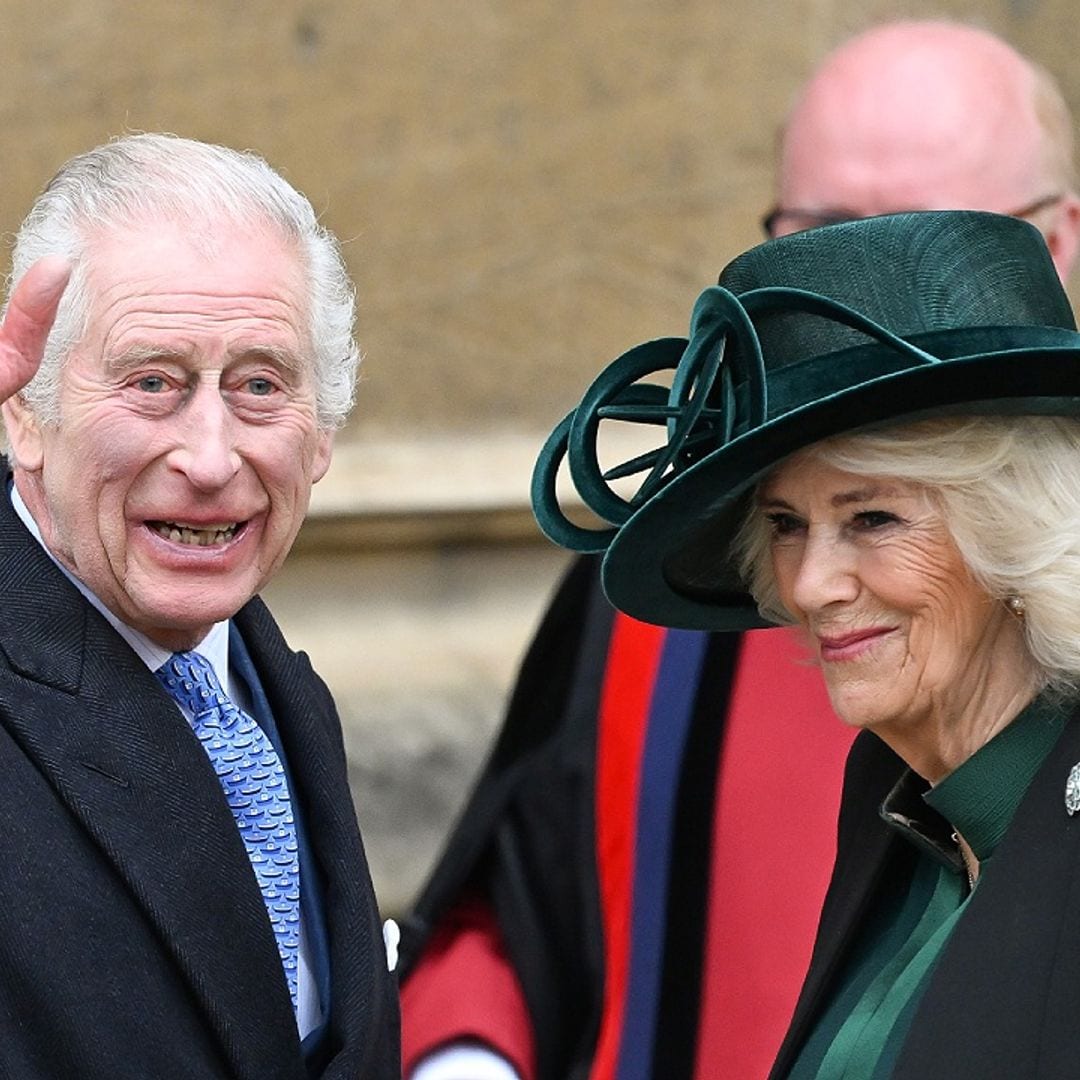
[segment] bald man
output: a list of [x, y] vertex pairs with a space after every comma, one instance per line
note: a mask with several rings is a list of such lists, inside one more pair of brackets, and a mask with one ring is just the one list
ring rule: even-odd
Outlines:
[[[842, 769], [851, 736], [832, 715], [820, 680], [792, 632], [772, 630], [733, 635], [666, 632], [613, 613], [601, 596], [595, 560], [581, 560], [561, 586], [525, 659], [503, 730], [464, 815], [404, 931], [403, 1018], [406, 1076], [418, 1080], [610, 1080], [762, 1080], [782, 1039], [807, 965], [832, 859]], [[908, 22], [877, 26], [832, 52], [802, 90], [784, 127], [777, 171], [777, 204], [764, 221], [772, 236], [839, 220], [907, 209], [980, 208], [1028, 218], [1043, 231], [1062, 276], [1069, 272], [1080, 244], [1080, 202], [1075, 193], [1071, 118], [1051, 77], [989, 33], [952, 23]]]
[[996, 37], [976, 28], [951, 23], [905, 22], [878, 27], [853, 38], [830, 55], [802, 90], [783, 130], [777, 173], [778, 206], [766, 217], [766, 231], [773, 237], [838, 220], [916, 209], [984, 209], [1028, 219], [1042, 230], [1060, 275], [1068, 276], [1080, 246], [1080, 199], [1076, 194], [1072, 118], [1052, 77]]

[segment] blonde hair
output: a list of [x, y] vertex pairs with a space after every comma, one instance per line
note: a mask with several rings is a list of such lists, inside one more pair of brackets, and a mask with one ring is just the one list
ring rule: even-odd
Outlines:
[[[1047, 684], [1065, 686], [1080, 683], [1080, 419], [1048, 416], [976, 416], [932, 420], [828, 439], [807, 451], [826, 464], [855, 474], [883, 476], [919, 484], [942, 517], [962, 558], [976, 579], [994, 598], [1021, 597], [1025, 605], [1024, 631], [1028, 650]], [[755, 504], [734, 541], [737, 563], [764, 616], [774, 621], [791, 623], [792, 617], [781, 605], [772, 571], [768, 526]]]

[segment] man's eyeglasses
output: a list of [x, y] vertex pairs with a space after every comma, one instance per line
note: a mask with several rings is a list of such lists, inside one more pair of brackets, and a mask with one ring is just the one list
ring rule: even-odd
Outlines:
[[[775, 207], [762, 218], [761, 225], [767, 237], [772, 238], [794, 232], [801, 232], [812, 228], [859, 219], [867, 215], [844, 209], [832, 209], [817, 211]], [[1025, 219], [1061, 201], [1064, 197], [1064, 192], [1044, 196], [1018, 209], [1006, 212], [1006, 216]]]

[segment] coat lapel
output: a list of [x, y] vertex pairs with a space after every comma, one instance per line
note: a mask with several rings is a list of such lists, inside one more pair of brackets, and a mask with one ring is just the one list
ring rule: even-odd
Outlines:
[[[1080, 1046], [1076, 1017], [1080, 1014], [1080, 901], [1080, 815], [1069, 817], [1063, 799], [1070, 768], [1080, 760], [1080, 717], [1074, 717], [1041, 767], [994, 856], [984, 865], [980, 882], [937, 961], [892, 1074], [897, 1080], [950, 1080], [959, 1076], [993, 1080], [1052, 1080], [1077, 1074]], [[856, 743], [849, 762], [841, 821], [838, 860], [823, 911], [813, 960], [789, 1033], [770, 1076], [785, 1077], [830, 991], [833, 978], [865, 916], [887, 863], [915, 849], [881, 823], [876, 809], [896, 778], [897, 758], [890, 778], [887, 749], [870, 747], [865, 734]]]
[[256, 597], [235, 619], [275, 716], [322, 887], [330, 956], [330, 1014], [325, 1045], [327, 1063], [323, 1075], [328, 1078], [380, 1075], [388, 1060], [399, 1061], [396, 1038], [387, 1043], [385, 1033], [398, 1031], [396, 981], [388, 974], [379, 916], [351, 798], [340, 721], [329, 691], [314, 673], [306, 655], [290, 650], [264, 604]]
[[0, 717], [54, 788], [57, 795], [122, 878], [179, 967], [238, 1077], [304, 1077], [291, 1007], [262, 900], [239, 835], [209, 760], [182, 715], [141, 661], [59, 571], [18, 520], [6, 498], [0, 504], [0, 647], [25, 684], [2, 692], [12, 699], [0, 702]]
[[1041, 766], [998, 849], [982, 869], [980, 881], [944, 949], [916, 1013], [894, 1075], [905, 1080], [970, 1076], [996, 1080], [1054, 1078], [1077, 1075], [1080, 1068], [1080, 989], [1078, 949], [1080, 934], [1080, 818], [1065, 811], [1065, 786], [1071, 767], [1080, 760], [1080, 718], [1074, 716]]
[[824, 903], [810, 966], [787, 1034], [769, 1077], [778, 1080], [787, 1074], [827, 999], [833, 981], [844, 959], [884, 871], [894, 844], [902, 842], [880, 817], [879, 807], [904, 770], [903, 762], [874, 735], [864, 732], [854, 742], [845, 771], [844, 792], [838, 828], [838, 856]]

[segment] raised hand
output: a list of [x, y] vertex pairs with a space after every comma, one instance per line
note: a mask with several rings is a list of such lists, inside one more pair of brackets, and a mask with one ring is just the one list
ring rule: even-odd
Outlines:
[[47, 256], [34, 263], [19, 282], [12, 295], [0, 331], [0, 403], [19, 391], [35, 374], [40, 364], [48, 335], [54, 321], [60, 300], [70, 276], [71, 268], [67, 260], [58, 256]]

